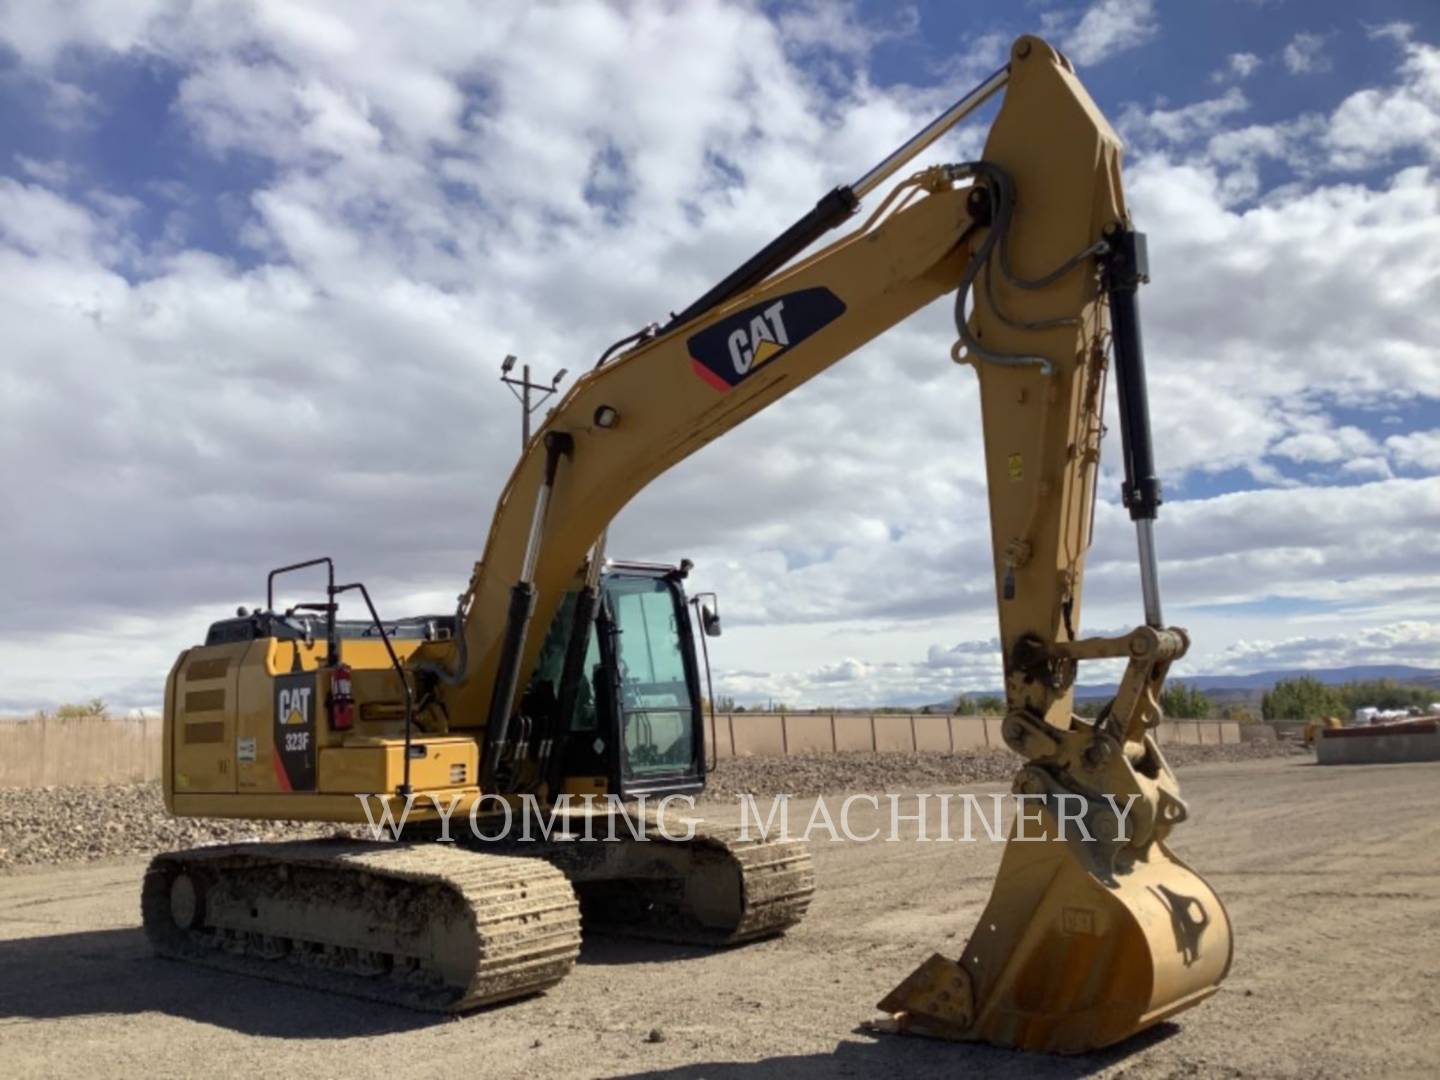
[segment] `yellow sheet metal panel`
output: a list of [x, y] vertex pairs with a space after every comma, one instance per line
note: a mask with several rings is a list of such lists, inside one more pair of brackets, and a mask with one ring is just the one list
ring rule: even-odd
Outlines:
[[[319, 757], [319, 789], [321, 793], [384, 793], [394, 791], [404, 781], [404, 740], [387, 740], [373, 744], [322, 747]], [[428, 738], [420, 737], [414, 740], [415, 747], [423, 748], [424, 756], [411, 758], [410, 784], [417, 791], [463, 787], [475, 784], [478, 770], [478, 744], [469, 737]]]
[[605, 777], [573, 776], [565, 779], [561, 787], [561, 793], [575, 797], [581, 797], [591, 795], [598, 797], [603, 796], [608, 792], [608, 782]]
[[167, 770], [167, 789], [178, 792], [233, 792], [236, 788], [235, 751], [235, 696], [238, 670], [248, 645], [241, 643], [193, 648], [176, 665], [167, 688], [166, 707], [170, 723], [167, 728], [167, 750], [172, 768]]

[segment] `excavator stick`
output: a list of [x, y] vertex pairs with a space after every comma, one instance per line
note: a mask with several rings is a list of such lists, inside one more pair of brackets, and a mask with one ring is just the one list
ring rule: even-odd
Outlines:
[[[1153, 458], [1137, 295], [1148, 278], [1144, 237], [1131, 227], [1120, 182], [1120, 143], [1062, 55], [1038, 38], [1023, 37], [1012, 47], [1003, 103], [978, 164], [970, 204], [978, 224], [956, 301], [956, 361], [974, 365], [979, 377], [1007, 705], [1001, 736], [1026, 761], [1015, 780], [1016, 817], [991, 896], [964, 951], [957, 957], [932, 956], [881, 1001], [882, 1029], [1059, 1053], [1084, 1052], [1118, 1042], [1214, 994], [1231, 964], [1231, 930], [1224, 908], [1207, 884], [1169, 851], [1165, 838], [1189, 813], [1153, 735], [1165, 674], [1189, 647], [1188, 636], [1163, 622], [1153, 528], [1161, 495]], [[1107, 378], [1113, 352], [1124, 461], [1122, 502], [1136, 525], [1145, 626], [1115, 638], [1077, 638], [1084, 557], [1090, 544]], [[1080, 661], [1128, 659], [1117, 695], [1094, 722], [1072, 715], [1073, 689]]]

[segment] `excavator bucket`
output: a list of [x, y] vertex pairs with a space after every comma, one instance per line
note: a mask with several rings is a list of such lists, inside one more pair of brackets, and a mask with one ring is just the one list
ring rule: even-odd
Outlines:
[[[1114, 1044], [1211, 996], [1227, 973], [1232, 955], [1231, 929], [1225, 909], [1210, 887], [1156, 838], [1137, 851], [1103, 835], [1103, 808], [1088, 842], [1070, 819], [1058, 821], [1052, 792], [1040, 791], [1034, 767], [1022, 771], [1017, 790], [1044, 796], [1044, 809], [1030, 807], [1023, 840], [1012, 830], [989, 901], [970, 940], [957, 959], [933, 955], [878, 1004], [891, 1017], [880, 1028], [955, 1040], [974, 1040], [1034, 1051], [1077, 1054]], [[1184, 808], [1171, 813], [1179, 821]]]

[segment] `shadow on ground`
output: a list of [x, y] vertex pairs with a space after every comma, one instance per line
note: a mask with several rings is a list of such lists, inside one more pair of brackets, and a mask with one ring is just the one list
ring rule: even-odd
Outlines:
[[[347, 997], [338, 1009], [329, 994], [157, 958], [139, 927], [0, 941], [0, 1028], [14, 1020], [46, 1020], [89, 1015], [123, 1015], [156, 1012], [245, 1034], [277, 1038], [341, 1040], [412, 1031], [448, 1023], [449, 1018]], [[963, 1075], [1072, 1078], [1092, 1075], [1173, 1035], [1179, 1028], [1163, 1024], [1102, 1053], [1071, 1057], [1025, 1054], [990, 1047], [857, 1032], [830, 1052], [771, 1058], [756, 1062], [709, 1062], [631, 1074], [629, 1080], [751, 1080], [891, 1075], [918, 1077]], [[587, 939], [580, 962], [598, 965], [671, 962], [705, 956], [704, 949], [607, 937]]]
[[1026, 1053], [978, 1044], [950, 1043], [912, 1037], [876, 1036], [857, 1031], [860, 1041], [842, 1041], [833, 1052], [768, 1058], [757, 1062], [708, 1062], [617, 1076], [614, 1080], [817, 1080], [840, 1077], [902, 1076], [908, 1078], [983, 1076], [1068, 1080], [1094, 1075], [1177, 1034], [1178, 1025], [1163, 1023], [1102, 1052], [1067, 1057]]
[[[158, 1012], [247, 1034], [284, 1038], [343, 1039], [415, 1030], [449, 1022], [449, 1017], [346, 997], [344, 1008], [328, 1007], [331, 996], [322, 992], [155, 957], [141, 928], [126, 928], [0, 941], [0, 1025], [14, 1018], [43, 1020], [83, 1015]], [[581, 964], [614, 965], [669, 962], [704, 957], [706, 949], [610, 937], [585, 939]]]
[[586, 932], [583, 939], [579, 963], [603, 966], [654, 963], [670, 963], [702, 959], [713, 954], [715, 950], [700, 946], [630, 938], [607, 934]]
[[411, 1030], [446, 1022], [446, 1018], [348, 998], [344, 1009], [325, 1008], [325, 994], [157, 958], [139, 927], [0, 941], [0, 1026], [13, 1018], [45, 1020], [84, 1015], [159, 1012], [248, 1034], [283, 1038], [340, 1039]]

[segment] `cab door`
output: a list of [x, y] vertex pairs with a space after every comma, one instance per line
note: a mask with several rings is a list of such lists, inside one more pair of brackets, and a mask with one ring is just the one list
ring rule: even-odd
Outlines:
[[613, 574], [605, 582], [612, 671], [619, 718], [619, 769], [622, 791], [627, 794], [694, 791], [703, 786], [703, 761], [698, 680], [689, 622], [679, 590], [666, 576]]

